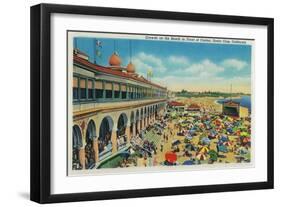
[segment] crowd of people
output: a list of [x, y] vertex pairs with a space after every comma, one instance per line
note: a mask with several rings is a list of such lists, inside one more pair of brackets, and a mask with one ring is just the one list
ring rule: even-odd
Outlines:
[[[168, 112], [163, 116], [157, 118], [156, 122], [149, 125], [135, 136], [131, 138], [131, 146], [128, 151], [126, 156], [120, 161], [119, 167], [126, 167], [137, 166], [144, 167], [164, 165], [193, 165], [202, 164], [225, 163], [232, 163], [251, 162], [251, 117], [244, 118], [232, 117], [218, 113], [204, 110], [196, 113], [185, 113], [175, 117], [171, 117]], [[151, 134], [159, 138], [157, 142], [148, 139]]]
[[[171, 145], [171, 151], [179, 157], [184, 157], [182, 162], [176, 161], [174, 165], [186, 164], [193, 165], [191, 164], [214, 163], [216, 162], [223, 163], [251, 162], [251, 121], [250, 117], [245, 118], [233, 117], [215, 113], [213, 114], [201, 112], [202, 113], [188, 114], [184, 117], [174, 120], [174, 127], [177, 131], [177, 136], [179, 139], [173, 141]], [[166, 159], [164, 163], [165, 165], [169, 165], [172, 163], [167, 163]], [[180, 137], [185, 137], [181, 141]]]

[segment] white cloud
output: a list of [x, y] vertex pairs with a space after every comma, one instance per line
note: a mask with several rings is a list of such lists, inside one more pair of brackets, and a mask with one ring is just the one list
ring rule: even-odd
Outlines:
[[229, 91], [229, 85], [232, 84], [235, 86], [234, 90], [237, 91], [250, 92], [250, 77], [246, 77], [234, 76], [231, 78], [226, 78], [220, 75], [222, 73], [228, 68], [232, 67], [241, 68], [246, 67], [244, 63], [236, 59], [226, 59], [218, 64], [214, 62], [209, 59], [205, 59], [191, 63], [186, 57], [182, 56], [170, 56], [165, 58], [161, 58], [158, 56], [151, 54], [142, 52], [135, 55], [132, 60], [136, 67], [137, 73], [146, 77], [147, 71], [148, 69], [152, 69], [154, 74], [153, 81], [165, 86], [170, 90], [174, 90], [176, 91], [180, 90], [185, 89], [192, 91], [204, 91], [208, 90], [221, 91]]
[[161, 59], [151, 54], [147, 54], [143, 52], [139, 53], [135, 56], [134, 56], [132, 60], [136, 67], [138, 71], [142, 71], [143, 72], [149, 70], [147, 69], [151, 69], [155, 72], [165, 72], [167, 69], [165, 65]]
[[214, 91], [229, 92], [230, 88], [230, 84], [232, 84], [233, 88], [233, 92], [243, 92], [250, 93], [251, 91], [251, 84], [250, 77], [234, 77], [231, 79], [225, 79], [221, 77], [215, 77], [217, 76], [205, 78], [189, 76], [183, 76], [179, 77], [173, 76], [165, 76], [167, 77], [159, 78], [153, 78], [153, 81], [157, 82], [164, 85], [170, 90], [175, 91], [179, 91], [183, 89], [190, 91], [207, 91], [211, 90]]
[[189, 61], [186, 57], [182, 56], [169, 56], [168, 59], [169, 63], [179, 65], [188, 65], [189, 63]]
[[239, 60], [240, 59], [236, 59], [232, 58], [234, 59], [227, 59], [222, 62], [222, 66], [226, 68], [230, 68], [238, 70], [238, 71], [243, 69], [248, 65], [247, 62]]
[[133, 56], [132, 60], [136, 67], [137, 73], [146, 77], [148, 69], [152, 69], [154, 75], [153, 80], [166, 86], [170, 89], [175, 90], [179, 90], [183, 88], [195, 91], [209, 90], [211, 85], [212, 90], [227, 91], [230, 83], [234, 84], [236, 89], [242, 91], [249, 91], [250, 85], [250, 79], [237, 76], [238, 77], [227, 78], [223, 76], [223, 72], [228, 69], [233, 68], [237, 71], [241, 70], [248, 65], [247, 63], [238, 59], [226, 59], [218, 63], [214, 62], [209, 59], [203, 59], [195, 62], [191, 62], [187, 57], [183, 56], [178, 56], [172, 55], [165, 58], [152, 54], [141, 52]]
[[208, 59], [206, 59], [202, 61], [201, 62], [192, 64], [191, 66], [185, 69], [186, 72], [191, 74], [195, 76], [202, 77], [214, 77], [216, 74], [224, 71], [224, 68], [214, 63]]

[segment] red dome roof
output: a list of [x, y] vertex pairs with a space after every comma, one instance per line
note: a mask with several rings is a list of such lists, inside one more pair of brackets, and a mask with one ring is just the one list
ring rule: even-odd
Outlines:
[[121, 59], [116, 52], [114, 52], [109, 59], [109, 64], [112, 66], [120, 66], [121, 64]]
[[131, 61], [127, 66], [127, 72], [130, 73], [135, 73], [135, 67], [132, 63]]

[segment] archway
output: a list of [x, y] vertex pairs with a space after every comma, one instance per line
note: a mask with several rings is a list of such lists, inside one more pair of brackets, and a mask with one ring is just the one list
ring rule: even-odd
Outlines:
[[96, 128], [95, 124], [93, 120], [91, 120], [88, 124], [88, 125], [86, 133], [86, 142], [85, 151], [86, 165], [86, 169], [90, 169], [90, 168], [94, 167], [95, 163], [95, 153], [94, 148], [93, 141], [96, 137]]
[[144, 110], [144, 118], [143, 116], [144, 123], [144, 127], [148, 126], [147, 125], [147, 119], [146, 121], [147, 113], [147, 107], [145, 107]]
[[141, 108], [140, 119], [140, 132], [143, 128], [143, 116], [144, 118], [143, 112], [143, 108]]
[[105, 116], [107, 117], [104, 117], [101, 123], [99, 131], [98, 146], [99, 154], [104, 154], [107, 152], [112, 150], [111, 135], [112, 137], [113, 122], [112, 118], [109, 116]]
[[130, 134], [134, 136], [135, 136], [134, 132], [134, 128], [133, 130], [134, 127], [134, 124], [135, 120], [134, 111], [132, 111], [130, 117]]
[[157, 105], [154, 105], [154, 114], [153, 114], [156, 120], [157, 114]]
[[128, 138], [126, 136], [126, 129], [128, 120], [126, 115], [127, 114], [123, 113], [119, 116], [117, 124], [117, 148], [119, 148], [125, 145], [126, 145], [127, 140]]
[[147, 125], [151, 124], [150, 123], [150, 107], [147, 107]]
[[156, 118], [160, 118], [158, 117], [160, 110], [160, 105], [158, 103], [156, 106], [155, 114]]
[[80, 130], [79, 126], [75, 125], [74, 127], [73, 125], [72, 132], [73, 141], [72, 146], [72, 169], [75, 170], [79, 170], [83, 168], [83, 166], [81, 162], [80, 161], [80, 154], [79, 152], [82, 147], [83, 147], [82, 138], [81, 130]]
[[140, 119], [139, 121], [140, 117], [139, 110], [137, 110], [136, 115], [135, 124], [135, 128], [136, 134], [139, 134], [139, 126], [138, 128], [139, 124]]

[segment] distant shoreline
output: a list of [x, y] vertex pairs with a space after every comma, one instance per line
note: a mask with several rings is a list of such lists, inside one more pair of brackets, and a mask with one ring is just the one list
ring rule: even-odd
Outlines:
[[187, 90], [183, 89], [180, 91], [170, 91], [173, 93], [177, 96], [192, 97], [205, 97], [203, 96], [212, 97], [218, 97], [222, 96], [222, 97], [239, 96], [246, 96], [251, 95], [251, 93], [243, 92], [229, 92], [211, 91], [189, 91]]
[[[246, 106], [246, 105], [242, 103], [242, 106], [240, 102], [240, 107], [243, 108], [245, 108], [249, 110], [250, 112], [251, 110], [251, 106]], [[242, 96], [238, 96], [236, 97], [232, 97], [231, 99], [234, 101], [237, 99], [241, 99], [240, 100], [244, 97]], [[223, 104], [218, 102], [221, 100], [223, 100], [223, 98], [219, 98], [215, 100], [215, 103], [221, 105]], [[225, 100], [229, 100], [230, 98], [226, 98]], [[251, 95], [246, 95], [249, 96], [251, 97]]]

